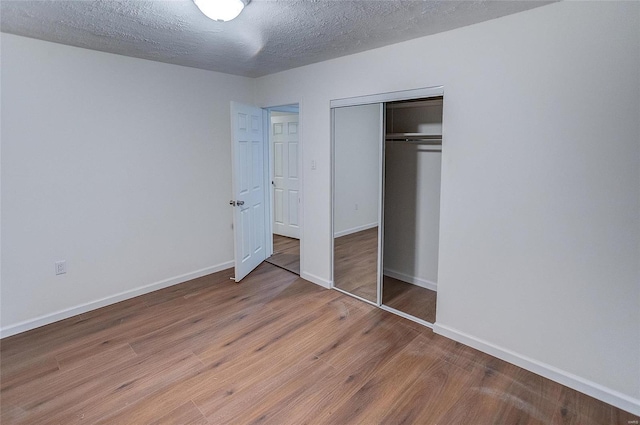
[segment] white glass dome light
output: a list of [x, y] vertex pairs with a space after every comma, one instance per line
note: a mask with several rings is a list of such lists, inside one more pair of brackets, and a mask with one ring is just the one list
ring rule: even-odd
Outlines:
[[206, 16], [213, 20], [220, 21], [229, 21], [235, 18], [240, 14], [244, 7], [250, 1], [246, 0], [193, 0], [196, 5], [201, 11]]

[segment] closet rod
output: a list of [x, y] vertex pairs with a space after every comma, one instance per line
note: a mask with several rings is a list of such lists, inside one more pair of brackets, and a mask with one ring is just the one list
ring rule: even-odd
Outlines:
[[394, 141], [414, 143], [435, 144], [442, 144], [442, 136], [438, 134], [411, 133], [387, 133], [385, 139], [387, 141]]
[[420, 144], [425, 145], [442, 146], [442, 139], [435, 139], [429, 138], [430, 139], [417, 138], [386, 138], [385, 141], [388, 142], [398, 142], [403, 143]]

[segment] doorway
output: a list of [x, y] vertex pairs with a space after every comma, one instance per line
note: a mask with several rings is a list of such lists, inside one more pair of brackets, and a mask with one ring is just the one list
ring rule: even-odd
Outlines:
[[300, 193], [301, 189], [300, 170], [299, 109], [298, 103], [277, 107], [268, 108], [268, 134], [270, 181], [271, 215], [271, 238], [273, 245], [272, 255], [265, 260], [270, 263], [300, 276]]

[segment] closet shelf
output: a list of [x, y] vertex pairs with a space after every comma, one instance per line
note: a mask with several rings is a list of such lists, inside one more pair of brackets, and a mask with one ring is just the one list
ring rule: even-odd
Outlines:
[[436, 97], [438, 98], [433, 98], [425, 100], [413, 101], [403, 101], [396, 103], [387, 103], [386, 105], [387, 109], [400, 109], [422, 107], [437, 107], [443, 105], [443, 97]]

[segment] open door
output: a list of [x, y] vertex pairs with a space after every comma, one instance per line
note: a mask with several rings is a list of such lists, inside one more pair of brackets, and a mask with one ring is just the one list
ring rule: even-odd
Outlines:
[[233, 216], [235, 247], [235, 281], [238, 282], [265, 260], [266, 256], [265, 223], [265, 215], [264, 158], [266, 146], [263, 129], [263, 111], [259, 108], [231, 101], [232, 149], [232, 192], [234, 197], [229, 203], [234, 208]]

